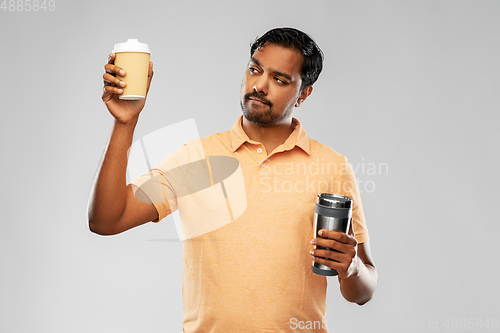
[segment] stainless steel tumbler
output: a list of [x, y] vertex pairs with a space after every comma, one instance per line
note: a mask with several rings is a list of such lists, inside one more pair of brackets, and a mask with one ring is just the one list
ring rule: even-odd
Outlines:
[[[352, 200], [350, 197], [337, 194], [325, 193], [318, 194], [315, 210], [315, 224], [314, 228], [315, 232], [315, 238], [319, 237], [318, 232], [320, 229], [335, 230], [347, 233], [351, 222], [352, 208]], [[333, 276], [338, 275], [337, 271], [327, 266], [314, 262], [312, 266], [312, 271], [317, 274], [325, 276]], [[316, 246], [315, 249], [326, 249], [334, 251], [334, 249], [326, 248], [320, 246]]]

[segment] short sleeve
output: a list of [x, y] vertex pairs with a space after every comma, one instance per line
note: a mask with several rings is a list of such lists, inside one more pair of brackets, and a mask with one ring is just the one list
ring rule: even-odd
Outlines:
[[194, 187], [206, 185], [202, 183], [202, 179], [210, 181], [205, 172], [199, 172], [204, 169], [199, 165], [206, 165], [205, 157], [200, 139], [195, 139], [188, 142], [165, 158], [161, 163], [130, 183], [139, 188], [156, 208], [159, 217], [157, 223], [161, 220], [178, 209], [178, 198], [197, 191]]
[[[169, 204], [176, 199], [171, 187], [167, 185], [166, 177], [160, 169], [156, 167], [150, 170], [148, 173], [141, 176], [130, 183], [135, 186], [134, 193], [141, 190], [155, 207], [158, 213], [158, 219], [152, 222], [158, 222], [173, 212], [171, 206], [176, 206]], [[142, 201], [141, 196], [136, 194], [136, 198]]]
[[341, 176], [338, 193], [349, 197], [353, 199], [352, 221], [353, 225], [353, 230], [358, 243], [362, 243], [369, 240], [369, 236], [364, 214], [360, 195], [356, 178], [352, 168], [346, 157], [344, 156], [343, 170]]

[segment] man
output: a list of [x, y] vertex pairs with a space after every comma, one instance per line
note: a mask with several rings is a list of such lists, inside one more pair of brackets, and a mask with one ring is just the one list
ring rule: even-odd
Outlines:
[[[311, 265], [313, 260], [337, 270], [340, 289], [345, 299], [361, 305], [370, 300], [377, 285], [377, 273], [370, 252], [367, 230], [355, 177], [344, 156], [308, 137], [298, 120], [292, 117], [293, 109], [301, 105], [312, 93], [312, 86], [322, 70], [322, 53], [312, 39], [303, 32], [290, 28], [270, 30], [254, 42], [241, 88], [241, 106], [243, 113], [229, 131], [214, 134], [202, 139], [200, 144], [208, 164], [211, 156], [225, 156], [237, 159], [243, 176], [247, 205], [243, 213], [224, 225], [183, 241], [183, 295], [185, 332], [296, 332], [297, 328], [326, 333], [326, 278], [312, 273]], [[89, 209], [89, 226], [92, 232], [105, 235], [116, 234], [149, 221], [157, 222], [175, 210], [189, 211], [209, 198], [203, 198], [183, 204], [179, 194], [185, 184], [175, 184], [168, 169], [176, 168], [175, 162], [196, 153], [198, 148], [191, 141], [147, 174], [126, 186], [127, 154], [139, 114], [144, 106], [144, 101], [124, 101], [117, 99], [126, 84], [114, 76], [123, 70], [113, 64], [113, 53], [105, 66], [103, 100], [115, 120], [112, 135], [93, 187]], [[339, 193], [353, 198], [353, 223], [349, 234], [324, 230], [320, 237], [312, 239], [315, 197], [322, 192]], [[218, 212], [208, 203], [206, 216], [198, 216], [202, 225]], [[153, 68], [150, 62], [148, 89], [153, 75]], [[331, 248], [337, 251], [315, 249], [314, 245]]]

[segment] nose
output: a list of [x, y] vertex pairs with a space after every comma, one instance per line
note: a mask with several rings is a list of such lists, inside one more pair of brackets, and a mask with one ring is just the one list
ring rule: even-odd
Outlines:
[[253, 90], [258, 93], [262, 93], [265, 95], [267, 95], [268, 89], [268, 81], [266, 77], [266, 75], [260, 75], [256, 80], [253, 86]]

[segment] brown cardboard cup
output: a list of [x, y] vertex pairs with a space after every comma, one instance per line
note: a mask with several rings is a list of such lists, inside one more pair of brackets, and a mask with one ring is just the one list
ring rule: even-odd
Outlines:
[[119, 97], [119, 99], [126, 100], [137, 100], [144, 99], [146, 95], [150, 56], [150, 51], [147, 44], [139, 43], [137, 39], [129, 39], [127, 42], [115, 44], [114, 53], [116, 52], [115, 65], [122, 68], [126, 71], [126, 75], [123, 77], [117, 74], [116, 77], [128, 84], [123, 88], [124, 92]]

